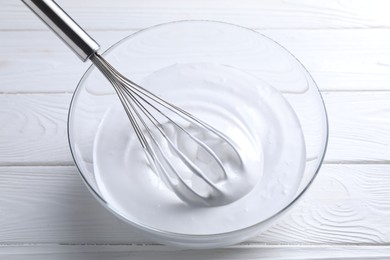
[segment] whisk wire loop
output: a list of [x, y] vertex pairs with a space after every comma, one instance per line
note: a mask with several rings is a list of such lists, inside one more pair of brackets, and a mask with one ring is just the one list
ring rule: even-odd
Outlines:
[[[162, 175], [163, 179], [167, 181], [169, 186], [174, 189], [180, 189], [179, 195], [188, 194], [184, 197], [193, 197], [194, 195], [199, 198], [206, 199], [203, 195], [199, 194], [193, 187], [186, 182], [177, 169], [179, 167], [174, 167], [166, 155], [166, 152], [154, 135], [151, 129], [145, 119], [152, 124], [153, 128], [159, 132], [169, 146], [171, 152], [175, 154], [188, 169], [192, 173], [198, 177], [212, 189], [213, 193], [222, 193], [217, 186], [195, 163], [176, 146], [162, 128], [162, 124], [158, 120], [146, 106], [151, 108], [166, 119], [177, 129], [183, 132], [195, 142], [210, 155], [218, 166], [218, 171], [217, 175], [221, 175], [219, 179], [226, 179], [227, 175], [225, 170], [223, 164], [214, 151], [198, 138], [188, 131], [160, 109], [155, 106], [152, 102], [156, 102], [157, 104], [192, 123], [207, 129], [223, 141], [227, 140], [218, 131], [193, 116], [180, 108], [162, 99], [133, 82], [129, 80], [120, 73], [99, 55], [95, 54], [90, 58], [96, 66], [111, 83], [116, 91], [137, 136], [149, 159]], [[173, 175], [180, 185], [175, 185], [169, 177]], [[145, 132], [151, 141], [152, 145], [146, 139]]]

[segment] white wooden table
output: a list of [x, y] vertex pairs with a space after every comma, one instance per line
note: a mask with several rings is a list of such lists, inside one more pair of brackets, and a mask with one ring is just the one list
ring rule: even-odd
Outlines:
[[180, 250], [154, 244], [106, 211], [89, 193], [79, 177], [68, 148], [66, 129], [67, 111], [72, 93], [88, 64], [83, 64], [18, 0], [1, 0], [0, 19], [0, 259], [242, 259], [390, 259], [390, 11], [390, 1], [367, 0], [361, 1], [324, 0], [320, 1], [228, 0], [164, 0], [82, 0], [57, 0], [104, 48], [136, 30], [164, 22], [187, 19], [209, 19], [229, 22], [255, 29], [276, 40], [297, 56], [312, 74], [321, 90], [328, 110], [330, 127], [329, 147], [324, 164], [316, 181], [304, 198], [288, 215], [266, 232], [244, 244], [223, 249], [202, 251]]

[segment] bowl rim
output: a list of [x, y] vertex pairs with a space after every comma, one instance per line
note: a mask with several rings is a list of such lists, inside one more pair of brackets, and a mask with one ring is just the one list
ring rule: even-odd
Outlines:
[[240, 25], [226, 22], [211, 20], [180, 20], [176, 21], [172, 21], [151, 26], [137, 31], [128, 35], [111, 45], [108, 49], [100, 54], [104, 56], [113, 50], [118, 45], [127, 40], [147, 31], [158, 27], [167, 26], [179, 23], [217, 23], [231, 26], [257, 34], [271, 41], [283, 49], [296, 61], [300, 64], [303, 70], [307, 72], [308, 77], [313, 81], [316, 91], [317, 89], [323, 110], [325, 128], [324, 126], [325, 136], [321, 156], [318, 161], [318, 165], [313, 175], [299, 194], [291, 201], [274, 214], [261, 221], [247, 227], [231, 231], [221, 233], [209, 234], [187, 234], [163, 230], [146, 225], [130, 220], [123, 216], [113, 208], [98, 194], [85, 177], [79, 166], [75, 155], [73, 151], [71, 132], [71, 122], [73, 107], [83, 80], [92, 72], [96, 65], [91, 64], [81, 77], [72, 95], [68, 111], [67, 124], [67, 130], [68, 142], [72, 157], [80, 176], [90, 191], [101, 204], [116, 216], [133, 226], [146, 232], [166, 238], [191, 239], [221, 238], [227, 236], [233, 236], [239, 233], [255, 229], [260, 226], [260, 224], [265, 223], [276, 217], [280, 216], [284, 213], [303, 196], [316, 178], [323, 163], [325, 155], [327, 150], [329, 137], [329, 121], [325, 103], [317, 84], [312, 76], [303, 64], [287, 49], [276, 41], [257, 31]]

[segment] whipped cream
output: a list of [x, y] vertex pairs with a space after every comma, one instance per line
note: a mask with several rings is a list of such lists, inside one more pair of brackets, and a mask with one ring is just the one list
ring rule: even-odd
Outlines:
[[[94, 143], [94, 169], [96, 181], [103, 198], [117, 213], [138, 225], [162, 231], [198, 235], [204, 235], [229, 232], [251, 226], [270, 217], [286, 206], [295, 196], [303, 174], [305, 163], [305, 145], [300, 124], [292, 108], [279, 92], [261, 80], [238, 69], [222, 65], [206, 63], [172, 65], [155, 72], [144, 79], [141, 85], [159, 96], [191, 113], [227, 136], [237, 152], [235, 156], [223, 143], [213, 147], [223, 163], [229, 177], [221, 186], [224, 196], [218, 197], [207, 207], [189, 203], [184, 203], [152, 169], [121, 105], [113, 105], [106, 113], [100, 124]], [[173, 127], [167, 130], [176, 139], [177, 145], [194, 152], [193, 158], [202, 162], [202, 153], [193, 147], [188, 147], [188, 139], [182, 139]], [[188, 182], [195, 186], [199, 184], [188, 175]], [[191, 124], [187, 127], [191, 132]]]

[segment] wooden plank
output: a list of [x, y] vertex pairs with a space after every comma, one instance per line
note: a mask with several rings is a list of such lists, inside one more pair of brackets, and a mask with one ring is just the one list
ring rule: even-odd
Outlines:
[[[2, 244], [29, 243], [94, 244], [120, 244], [149, 243], [152, 241], [139, 234], [132, 228], [109, 213], [94, 199], [82, 182], [75, 168], [71, 166], [49, 167], [0, 167], [0, 240]], [[301, 201], [281, 220], [266, 232], [248, 242], [267, 244], [293, 244], [297, 245], [308, 244], [371, 245], [388, 245], [390, 241], [390, 173], [390, 165], [324, 165], [313, 185]]]
[[[370, 30], [262, 30], [258, 31], [277, 41], [291, 51], [306, 67], [311, 72], [321, 91], [384, 90], [390, 90], [390, 38], [390, 29]], [[0, 92], [17, 93], [46, 92], [50, 93], [57, 92], [72, 92], [89, 64], [82, 64], [76, 56], [48, 30], [43, 32], [0, 32]], [[91, 33], [102, 46], [102, 50], [134, 31], [95, 31]]]
[[[82, 76], [86, 70], [91, 64], [90, 62], [82, 63], [77, 56], [50, 31], [43, 32], [0, 32], [0, 92], [13, 93], [28, 92], [26, 93], [43, 92], [51, 93], [56, 92], [73, 92]], [[125, 32], [120, 32], [102, 33], [94, 33], [95, 38], [101, 45], [103, 50], [128, 34]]]
[[[116, 0], [109, 3], [103, 0], [86, 0], [82, 2], [75, 0], [58, 1], [65, 10], [87, 29], [128, 29], [141, 28], [176, 20], [188, 20], [193, 19], [216, 20], [240, 24], [253, 28], [288, 28], [292, 29], [303, 28], [314, 28], [318, 29], [331, 28], [381, 28], [390, 26], [390, 19], [386, 12], [389, 8], [389, 2], [385, 0], [371, 0], [339, 1], [335, 0], [319, 1], [301, 0], [297, 1], [267, 0], [260, 1], [254, 0], [243, 0], [239, 1], [229, 0], [221, 0], [209, 1], [205, 0], [191, 1], [167, 0], [162, 2], [158, 0], [138, 1]], [[30, 13], [28, 9], [19, 1], [5, 1], [0, 11], [0, 30], [16, 30], [37, 29], [42, 30], [44, 27], [40, 21]]]
[[121, 221], [105, 210], [87, 189], [77, 171], [76, 167], [72, 166], [40, 167], [0, 167], [0, 213], [0, 243], [81, 243], [119, 243], [124, 241], [139, 242], [149, 242], [145, 238], [137, 233], [128, 225]]
[[[66, 126], [67, 115], [71, 94], [13, 94], [11, 95], [0, 95], [0, 120], [1, 124], [0, 131], [0, 165], [68, 165], [73, 163], [68, 146]], [[390, 92], [328, 92], [323, 94], [328, 111], [330, 128], [328, 152], [325, 159], [325, 163], [336, 163], [389, 162], [390, 154]]]
[[0, 247], [0, 257], [5, 260], [57, 260], [78, 259], [82, 260], [86, 259], [103, 260], [115, 258], [119, 260], [132, 259], [146, 260], [155, 259], [163, 260], [180, 259], [186, 260], [205, 259], [215, 260], [219, 259], [234, 260], [259, 260], [263, 259], [274, 260], [333, 260], [342, 259], [359, 260], [363, 259], [380, 260], [390, 259], [390, 248], [378, 246], [355, 246], [351, 247], [341, 246], [262, 246], [255, 245], [247, 246], [237, 246], [219, 249], [209, 250], [182, 250], [169, 248], [161, 246], [107, 245], [28, 245], [26, 246], [6, 246]]
[[318, 244], [364, 244], [368, 245], [389, 244], [390, 234], [390, 188], [390, 165], [348, 165], [326, 164], [321, 170], [313, 185], [298, 205], [291, 212], [288, 216], [262, 235], [254, 240], [259, 241], [266, 241], [271, 244], [281, 242], [291, 244], [299, 243]]
[[0, 165], [38, 165], [49, 165], [61, 165], [71, 163], [72, 159], [68, 145], [66, 124], [69, 102], [70, 104], [71, 94], [43, 95], [38, 93], [33, 95], [0, 95], [0, 120], [1, 124], [0, 131]]
[[390, 158], [390, 92], [330, 92], [322, 94], [324, 99], [328, 114], [329, 126], [329, 140], [327, 152], [325, 159], [326, 163], [341, 163], [352, 162], [356, 163], [389, 162]]

